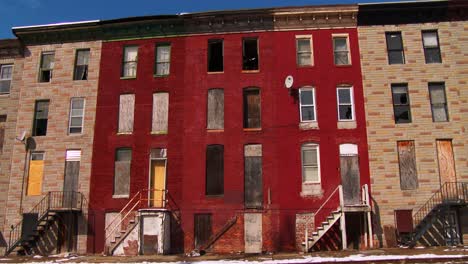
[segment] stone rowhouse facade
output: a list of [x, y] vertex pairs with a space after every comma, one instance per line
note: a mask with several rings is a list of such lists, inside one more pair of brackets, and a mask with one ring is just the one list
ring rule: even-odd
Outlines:
[[[172, 252], [194, 250], [194, 216], [201, 213], [212, 214], [212, 229], [215, 234], [234, 214], [239, 216], [237, 223], [213, 245], [213, 250], [217, 252], [245, 251], [244, 213], [261, 213], [262, 251], [302, 250], [301, 242], [304, 238], [303, 222], [308, 221], [309, 235], [313, 226], [309, 218], [302, 219], [302, 213], [314, 213], [341, 182], [339, 146], [345, 143], [356, 144], [359, 149], [360, 184], [369, 184], [368, 162], [360, 63], [356, 25], [357, 5], [213, 12], [175, 16], [133, 18], [100, 22], [104, 37], [97, 108], [91, 183], [89, 252], [102, 253], [104, 246], [106, 215], [118, 212], [130, 199], [123, 197], [113, 197], [114, 167], [116, 148], [132, 148], [129, 198], [149, 186], [149, 153], [152, 148], [167, 148], [167, 182], [166, 187], [180, 209], [182, 232], [172, 234]], [[262, 209], [245, 209], [244, 204], [244, 148], [245, 144], [262, 144]], [[224, 144], [224, 196], [205, 196], [206, 147], [211, 144]], [[309, 194], [302, 195], [301, 146], [305, 143], [320, 143], [321, 183]], [[243, 129], [242, 90], [248, 87], [259, 87], [261, 92], [261, 129], [250, 131]], [[297, 88], [307, 86], [316, 87], [318, 127], [300, 127]], [[220, 131], [206, 131], [207, 91], [211, 88], [224, 88], [224, 129]], [[169, 92], [169, 118], [167, 134], [151, 134], [152, 95], [157, 92]], [[344, 84], [353, 85], [356, 119], [346, 128], [340, 128], [337, 119], [337, 87]], [[136, 94], [133, 133], [118, 134], [119, 95]], [[246, 73], [242, 71], [242, 38], [258, 37], [260, 71]], [[209, 39], [222, 39], [224, 47], [224, 71], [220, 73], [207, 73], [207, 47]], [[334, 66], [332, 37], [335, 33], [348, 35], [352, 64], [345, 66]], [[170, 75], [166, 77], [154, 77], [155, 47], [156, 43], [171, 43]], [[295, 36], [312, 36], [314, 67], [297, 67]], [[138, 46], [138, 63], [136, 78], [121, 78], [123, 48], [129, 45]], [[286, 75], [293, 75], [295, 80], [292, 96], [283, 84]], [[297, 224], [300, 228], [296, 230], [296, 213], [301, 213]], [[338, 200], [328, 206], [336, 208]]]
[[[8, 237], [8, 232], [9, 228], [5, 228], [5, 214], [9, 183], [11, 163], [11, 158], [16, 135], [16, 124], [19, 93], [22, 79], [23, 58], [22, 60], [23, 49], [21, 44], [18, 40], [12, 39], [5, 40], [0, 40], [0, 65], [13, 65], [12, 79], [9, 93], [1, 94], [0, 97], [0, 116], [6, 116], [6, 120], [2, 120], [0, 129], [4, 130], [3, 136], [0, 140], [3, 140], [0, 152], [0, 238], [2, 241]], [[0, 244], [0, 250], [4, 246]]]
[[[468, 73], [468, 52], [465, 47], [468, 43], [468, 24], [466, 20], [467, 4], [462, 2], [450, 1], [437, 3], [376, 4], [360, 6], [358, 31], [361, 56], [369, 149], [370, 169], [372, 185], [372, 196], [374, 200], [374, 222], [375, 234], [380, 245], [395, 246], [394, 235], [395, 230], [394, 209], [412, 209], [414, 214], [441, 186], [439, 174], [436, 143], [437, 139], [452, 139], [457, 181], [468, 181], [468, 139], [466, 130], [468, 122], [468, 91], [467, 87]], [[403, 140], [413, 140], [415, 144], [416, 166], [419, 185], [416, 190], [401, 190], [397, 142]], [[391, 86], [399, 83], [407, 83], [409, 93], [412, 122], [405, 124], [396, 124], [394, 119]], [[449, 122], [433, 122], [428, 86], [428, 82], [444, 82], [448, 108]], [[422, 40], [421, 30], [437, 30], [442, 58], [442, 63], [426, 63]], [[388, 64], [385, 32], [401, 32], [404, 48], [405, 64]]]
[[[26, 213], [40, 201], [42, 197], [50, 191], [62, 191], [64, 186], [65, 156], [67, 150], [81, 150], [78, 191], [84, 195], [83, 211], [78, 218], [78, 227], [77, 252], [86, 252], [87, 220], [87, 202], [89, 198], [92, 150], [95, 116], [101, 45], [101, 41], [90, 40], [78, 37], [70, 31], [74, 26], [68, 26], [44, 26], [14, 29], [14, 33], [24, 44], [24, 69], [16, 78], [21, 79], [21, 89], [19, 89], [18, 120], [16, 127], [16, 133], [27, 131], [26, 135], [30, 137], [33, 128], [34, 110], [36, 100], [50, 100], [48, 114], [47, 135], [33, 137], [36, 145], [34, 151], [41, 151], [45, 153], [41, 195], [27, 196], [26, 191], [28, 178], [27, 167], [25, 160], [26, 151], [24, 145], [20, 143], [15, 143], [11, 152], [11, 172], [7, 205], [7, 218], [5, 230], [9, 230], [9, 226], [15, 224], [21, 220], [21, 214]], [[85, 98], [83, 129], [81, 134], [68, 134], [70, 110], [70, 102], [73, 97]], [[89, 49], [88, 80], [73, 80], [75, 58], [77, 49]], [[53, 76], [51, 82], [39, 82], [39, 69], [41, 61], [41, 52], [55, 51], [55, 64], [53, 70]], [[45, 43], [42, 38], [51, 37], [56, 39], [49, 39]], [[86, 24], [79, 24], [86, 31]], [[22, 208], [18, 207], [22, 200]], [[30, 40], [36, 40], [33, 44]], [[76, 37], [71, 41], [72, 36]]]

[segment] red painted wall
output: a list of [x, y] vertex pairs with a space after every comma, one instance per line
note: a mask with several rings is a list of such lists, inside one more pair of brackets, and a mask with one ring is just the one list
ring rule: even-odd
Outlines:
[[[264, 212], [263, 239], [264, 249], [270, 251], [295, 249], [295, 212], [315, 211], [341, 181], [339, 169], [339, 145], [343, 143], [356, 143], [359, 149], [361, 184], [369, 183], [369, 173], [363, 95], [357, 33], [357, 29], [323, 30], [234, 34], [107, 42], [103, 43], [98, 97], [92, 172], [90, 207], [91, 223], [89, 245], [90, 251], [100, 252], [103, 248], [104, 211], [118, 211], [129, 200], [112, 198], [115, 148], [132, 147], [131, 184], [131, 196], [140, 189], [148, 187], [149, 163], [150, 148], [165, 147], [168, 151], [167, 188], [181, 209], [183, 238], [174, 243], [188, 251], [193, 249], [193, 214], [197, 212], [211, 212], [214, 232], [237, 212], [243, 212], [244, 182], [244, 167], [243, 146], [250, 143], [261, 143], [263, 148], [263, 168]], [[323, 199], [304, 198], [300, 196], [302, 179], [301, 156], [301, 145], [306, 142], [320, 143], [321, 181], [325, 194]], [[284, 78], [288, 75], [293, 75], [295, 80], [294, 87], [309, 85], [316, 87], [317, 115], [320, 130], [299, 130], [299, 104], [297, 97], [291, 96], [284, 87]], [[205, 197], [205, 151], [208, 144], [224, 144], [224, 197]], [[247, 132], [243, 130], [242, 89], [253, 86], [261, 89], [262, 130], [257, 132]], [[353, 84], [357, 129], [337, 129], [336, 86], [340, 84]], [[225, 95], [225, 132], [207, 132], [206, 127], [207, 91], [211, 88], [223, 88]], [[151, 135], [152, 94], [158, 91], [169, 91], [169, 131], [167, 135]], [[118, 119], [119, 97], [121, 93], [135, 93], [136, 99], [134, 131], [132, 135], [116, 135]], [[260, 68], [259, 73], [242, 73], [242, 37], [257, 36], [259, 40]], [[165, 78], [153, 78], [155, 42], [171, 42], [172, 47], [170, 76]], [[207, 43], [209, 38], [224, 38], [224, 73], [207, 74]], [[349, 33], [352, 66], [336, 67], [333, 62], [332, 33]], [[313, 35], [314, 67], [302, 68], [296, 67], [295, 35]], [[139, 45], [137, 79], [120, 80], [123, 45]], [[214, 248], [219, 252], [244, 251], [243, 222], [242, 219]], [[270, 192], [271, 205], [267, 201]]]

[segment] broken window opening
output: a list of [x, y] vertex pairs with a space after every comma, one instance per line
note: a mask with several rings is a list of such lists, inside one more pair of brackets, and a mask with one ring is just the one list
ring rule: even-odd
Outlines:
[[88, 71], [89, 59], [90, 51], [89, 49], [86, 49], [82, 50], [77, 50], [76, 54], [75, 65], [74, 77], [73, 80], [87, 80], [88, 78]]
[[223, 72], [223, 40], [218, 39], [216, 40], [209, 40], [208, 43], [208, 72]]
[[256, 38], [248, 38], [243, 40], [243, 66], [242, 70], [248, 71], [253, 70], [258, 70], [259, 68], [258, 44], [258, 39]]
[[33, 127], [33, 136], [45, 136], [47, 132], [48, 116], [49, 104], [49, 100], [39, 100], [41, 101], [36, 101], [35, 106], [34, 120]]
[[54, 60], [55, 53], [53, 52], [43, 52], [41, 55], [41, 60], [39, 78], [39, 82], [50, 82], [53, 76]]
[[411, 123], [411, 116], [410, 103], [408, 89], [407, 84], [392, 84], [391, 86], [393, 102], [394, 112], [395, 124], [403, 123]]

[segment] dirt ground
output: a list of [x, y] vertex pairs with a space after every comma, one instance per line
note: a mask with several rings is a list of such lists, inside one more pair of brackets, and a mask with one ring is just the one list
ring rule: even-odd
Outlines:
[[[189, 263], [203, 261], [230, 260], [239, 261], [267, 261], [270, 263], [276, 260], [297, 259], [301, 259], [307, 256], [316, 257], [328, 257], [341, 258], [359, 254], [365, 256], [393, 256], [397, 255], [410, 256], [426, 254], [445, 255], [462, 255], [462, 257], [437, 259], [425, 258], [407, 260], [403, 256], [401, 260], [391, 261], [361, 261], [352, 263], [458, 263], [468, 263], [468, 246], [463, 247], [440, 247], [426, 248], [404, 249], [400, 248], [386, 249], [379, 249], [360, 251], [351, 250], [341, 251], [316, 252], [304, 254], [300, 253], [278, 253], [250, 254], [236, 253], [223, 255], [208, 253], [202, 256], [195, 257], [191, 257], [184, 255], [167, 255], [137, 256], [113, 256], [91, 255], [61, 254], [50, 257], [30, 256], [26, 257], [22, 256], [16, 256], [0, 257], [0, 263], [48, 262], [63, 263], [126, 263], [131, 262], [135, 263], [148, 262], [182, 262]], [[349, 261], [340, 261], [336, 259], [333, 261], [326, 261], [322, 263], [349, 263]]]

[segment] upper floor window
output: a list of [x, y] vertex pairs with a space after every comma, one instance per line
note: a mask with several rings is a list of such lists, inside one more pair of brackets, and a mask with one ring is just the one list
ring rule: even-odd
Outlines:
[[436, 30], [432, 30], [430, 31], [422, 31], [423, 44], [426, 64], [427, 63], [442, 63], [441, 58], [440, 47], [439, 43], [438, 34]]
[[243, 94], [244, 110], [244, 128], [261, 128], [261, 109], [260, 90], [257, 88], [248, 88], [244, 90]]
[[411, 117], [410, 104], [407, 84], [392, 84], [391, 86], [393, 101], [394, 115], [395, 119], [395, 123], [411, 123]]
[[224, 89], [209, 89], [208, 92], [207, 105], [208, 103], [207, 110], [207, 129], [212, 130], [220, 130], [224, 129]]
[[152, 125], [152, 134], [168, 134], [168, 124], [169, 102], [169, 93], [165, 92], [159, 92], [153, 94], [153, 102]]
[[71, 101], [70, 109], [69, 128], [69, 134], [77, 134], [82, 133], [83, 126], [84, 114], [85, 99], [83, 98], [72, 98]]
[[444, 83], [429, 83], [429, 89], [431, 106], [432, 114], [432, 118], [434, 122], [440, 122], [447, 121], [449, 120], [448, 113], [446, 96], [445, 91], [445, 87]]
[[338, 113], [338, 120], [341, 121], [349, 121], [354, 120], [354, 106], [353, 91], [352, 87], [338, 87], [337, 90]]
[[0, 94], [8, 94], [10, 91], [11, 82], [12, 78], [13, 65], [9, 64], [4, 64], [6, 65], [0, 65]]
[[208, 145], [206, 151], [206, 190], [205, 195], [224, 195], [224, 145]]
[[259, 69], [259, 64], [258, 43], [258, 38], [247, 38], [243, 39], [243, 61], [242, 70], [246, 71], [257, 70]]
[[0, 153], [2, 153], [3, 149], [5, 135], [6, 123], [7, 119], [7, 115], [0, 115]]
[[122, 77], [136, 77], [137, 68], [138, 50], [138, 46], [125, 46], [124, 49], [122, 71]]
[[320, 178], [319, 145], [315, 144], [307, 143], [309, 144], [303, 144], [301, 149], [302, 171], [302, 183], [320, 183]]
[[88, 68], [89, 62], [90, 50], [89, 49], [86, 49], [82, 50], [77, 50], [76, 55], [74, 71], [74, 75], [73, 80], [87, 80], [88, 78]]
[[315, 96], [315, 89], [313, 88], [302, 88], [299, 90], [300, 96], [300, 122], [316, 121], [316, 117]]
[[405, 63], [403, 46], [401, 32], [386, 32], [386, 40], [387, 44], [388, 60], [389, 64], [403, 64]]
[[214, 39], [208, 41], [208, 72], [223, 72], [223, 41], [222, 39]]
[[128, 197], [130, 189], [130, 176], [131, 170], [132, 150], [129, 148], [118, 148], [115, 153], [114, 172], [113, 196], [115, 198], [124, 197]]
[[53, 52], [43, 52], [41, 55], [41, 59], [39, 77], [39, 81], [42, 82], [50, 82], [52, 78], [54, 65], [54, 61], [55, 53]]
[[121, 96], [120, 94], [119, 114], [118, 133], [132, 133], [133, 131], [134, 119], [134, 115], [135, 95], [133, 94], [122, 94]]
[[297, 65], [300, 66], [312, 66], [313, 64], [312, 41], [312, 36], [308, 35], [309, 36], [296, 36], [296, 49]]
[[160, 43], [156, 45], [156, 61], [155, 72], [156, 76], [165, 76], [169, 75], [170, 71], [171, 49], [171, 44], [169, 43]]
[[35, 106], [34, 118], [33, 129], [33, 136], [45, 136], [47, 132], [48, 117], [49, 101], [50, 100], [39, 100], [41, 101], [36, 101]]
[[333, 39], [334, 61], [335, 65], [350, 65], [351, 63], [349, 47], [349, 39], [348, 35], [343, 35], [339, 34], [341, 35], [335, 35], [334, 34]]

